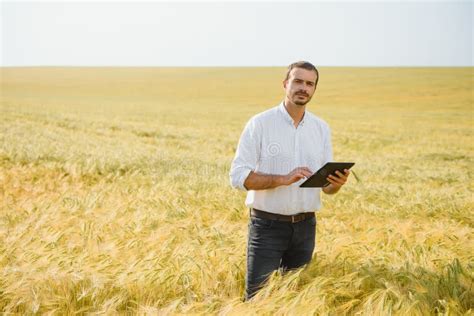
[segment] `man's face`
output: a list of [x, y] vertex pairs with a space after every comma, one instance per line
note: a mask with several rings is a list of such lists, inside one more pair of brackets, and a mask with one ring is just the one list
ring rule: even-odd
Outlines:
[[311, 99], [315, 91], [316, 87], [316, 82], [317, 76], [315, 71], [303, 69], [304, 68], [295, 68], [291, 70], [288, 80], [283, 82], [286, 93], [286, 98], [294, 104], [303, 106], [307, 104]]

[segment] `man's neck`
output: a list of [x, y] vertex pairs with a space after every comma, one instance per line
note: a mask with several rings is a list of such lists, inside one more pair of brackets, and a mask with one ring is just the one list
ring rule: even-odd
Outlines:
[[295, 127], [297, 127], [302, 119], [305, 113], [305, 105], [301, 106], [302, 105], [297, 105], [285, 99], [284, 104], [285, 107], [287, 111], [292, 118], [294, 122]]

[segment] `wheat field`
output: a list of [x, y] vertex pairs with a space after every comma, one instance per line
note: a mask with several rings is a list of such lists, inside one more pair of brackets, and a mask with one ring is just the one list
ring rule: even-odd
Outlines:
[[307, 108], [330, 124], [335, 161], [356, 161], [354, 169], [359, 181], [353, 177], [336, 196], [323, 195], [323, 208], [317, 213], [317, 241], [313, 260], [307, 267], [284, 275], [274, 273], [266, 287], [251, 302], [243, 303], [248, 214], [244, 204], [245, 193], [230, 188], [228, 174], [239, 136], [249, 117], [278, 104], [283, 97], [284, 68], [51, 68], [1, 68], [0, 168], [0, 310], [5, 314], [104, 314], [341, 315], [474, 315], [473, 112], [473, 68], [320, 68], [319, 88]]

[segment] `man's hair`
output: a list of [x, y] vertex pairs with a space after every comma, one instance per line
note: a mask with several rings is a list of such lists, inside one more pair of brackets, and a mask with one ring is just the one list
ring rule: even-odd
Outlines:
[[301, 68], [312, 71], [316, 71], [315, 72], [317, 76], [316, 80], [315, 85], [317, 85], [319, 78], [319, 73], [315, 66], [309, 62], [305, 61], [297, 61], [299, 62], [292, 63], [292, 64], [288, 66], [288, 69], [286, 75], [285, 81], [289, 79], [289, 76], [292, 69], [297, 68]]

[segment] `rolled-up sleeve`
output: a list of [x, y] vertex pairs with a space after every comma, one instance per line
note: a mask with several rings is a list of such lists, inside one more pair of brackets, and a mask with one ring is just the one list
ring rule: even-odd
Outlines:
[[261, 138], [261, 132], [255, 119], [253, 117], [246, 125], [240, 137], [235, 156], [232, 162], [229, 175], [230, 177], [230, 183], [233, 188], [243, 190], [247, 190], [244, 185], [244, 183], [250, 172], [255, 170], [259, 159]]

